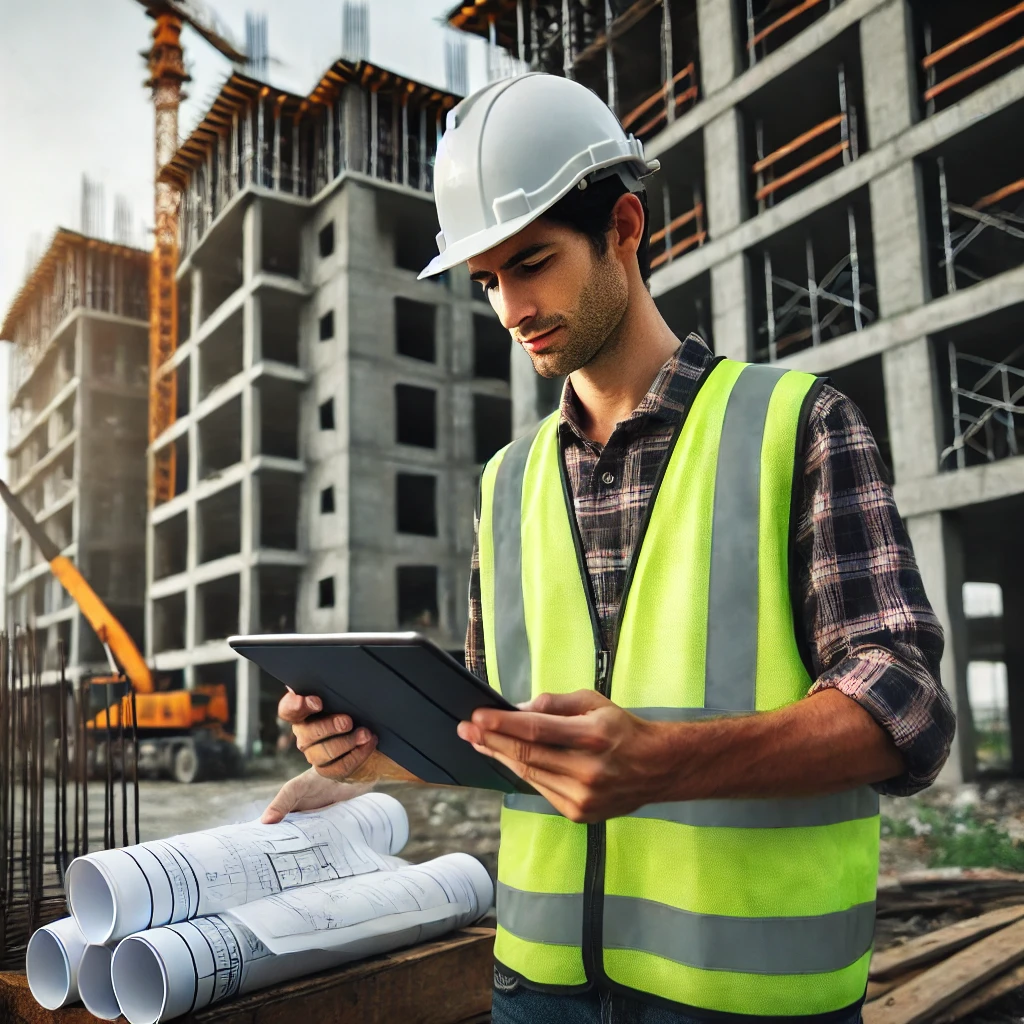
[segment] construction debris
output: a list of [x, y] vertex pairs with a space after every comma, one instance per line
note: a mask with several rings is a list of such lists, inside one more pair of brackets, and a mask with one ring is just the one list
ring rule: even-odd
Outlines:
[[[949, 1024], [956, 1021], [995, 1022], [1018, 1020], [1024, 1001], [1024, 874], [988, 869], [953, 869], [913, 872], [895, 879], [881, 881], [878, 896], [879, 923], [863, 1020], [865, 1024]], [[879, 938], [890, 932], [895, 918], [901, 919], [914, 934], [902, 941], [887, 943]], [[961, 918], [946, 925], [949, 915]]]

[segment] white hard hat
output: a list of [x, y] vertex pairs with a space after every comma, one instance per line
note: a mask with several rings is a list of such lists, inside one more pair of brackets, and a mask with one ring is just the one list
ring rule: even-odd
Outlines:
[[640, 180], [658, 169], [658, 161], [644, 159], [642, 143], [624, 132], [611, 110], [593, 91], [569, 79], [542, 73], [530, 73], [488, 85], [460, 102], [447, 115], [446, 129], [438, 145], [434, 173], [434, 194], [441, 231], [437, 235], [439, 253], [418, 277], [434, 276], [490, 249], [519, 232], [586, 178], [589, 183], [615, 173], [631, 192], [641, 187]]

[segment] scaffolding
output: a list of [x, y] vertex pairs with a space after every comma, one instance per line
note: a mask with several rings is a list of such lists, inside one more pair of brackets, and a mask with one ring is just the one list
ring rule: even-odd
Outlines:
[[[936, 99], [952, 89], [966, 82], [1024, 49], [1024, 34], [1011, 43], [993, 51], [966, 67], [939, 80], [938, 70], [941, 63], [971, 44], [982, 41], [988, 42], [991, 34], [1020, 16], [1024, 15], [1024, 2], [1020, 2], [958, 37], [934, 52], [932, 24], [928, 23], [924, 25], [925, 56], [921, 62], [926, 81], [924, 95], [928, 117], [936, 111]], [[1020, 23], [1024, 33], [1024, 17]]]
[[[653, 233], [650, 238], [651, 264], [652, 270], [679, 257], [691, 249], [703, 245], [707, 238], [704, 206], [699, 185], [693, 185], [693, 206], [684, 213], [672, 219], [671, 215], [669, 189], [664, 188], [663, 195], [665, 227]], [[692, 231], [680, 238], [683, 229], [692, 226]]]
[[[985, 232], [990, 230], [1020, 241], [1024, 241], [1024, 178], [1018, 179], [982, 197], [970, 206], [950, 201], [945, 161], [943, 157], [938, 157], [937, 162], [941, 221], [942, 225], [943, 253], [939, 266], [944, 270], [947, 293], [954, 293], [958, 289], [957, 273], [967, 278], [970, 284], [985, 280], [985, 276], [957, 261]], [[1007, 202], [1016, 198], [1017, 202], [1011, 207]]]
[[[819, 279], [817, 275], [813, 242], [810, 236], [805, 239], [806, 285], [797, 283], [774, 273], [771, 251], [766, 248], [763, 255], [767, 320], [758, 329], [758, 335], [766, 337], [767, 346], [759, 351], [758, 357], [766, 356], [773, 363], [790, 348], [808, 342], [815, 347], [824, 339], [845, 333], [837, 322], [846, 313], [852, 314], [853, 329], [858, 332], [875, 319], [875, 313], [863, 303], [864, 296], [872, 290], [871, 285], [863, 281], [854, 210], [851, 205], [847, 209], [848, 252]], [[783, 294], [783, 301], [777, 307], [776, 290]]]
[[825, 11], [834, 9], [841, 0], [827, 0], [828, 8], [822, 7], [826, 0], [769, 0], [758, 13], [754, 0], [746, 0], [747, 51], [750, 68], [770, 53], [770, 46], [779, 42], [779, 33], [787, 27], [795, 28], [794, 22], [813, 11], [815, 18]]
[[[840, 63], [837, 74], [839, 105], [839, 113], [821, 122], [772, 152], [766, 154], [763, 121], [758, 120], [756, 129], [757, 159], [752, 168], [755, 179], [755, 196], [759, 214], [774, 205], [779, 191], [838, 158], [844, 167], [859, 158], [859, 148], [856, 106], [849, 104], [845, 67]], [[818, 140], [829, 142], [827, 148], [822, 151], [806, 157], [799, 165], [776, 176], [780, 164]], [[838, 129], [839, 135], [838, 142], [830, 142], [827, 136]]]
[[1003, 361], [996, 362], [958, 350], [952, 340], [948, 345], [953, 431], [953, 443], [942, 452], [939, 463], [944, 465], [954, 455], [956, 468], [966, 468], [968, 451], [978, 452], [987, 463], [1020, 454], [1020, 445], [1024, 437], [1024, 367], [1012, 365], [1024, 359], [1024, 344], [1020, 345]]

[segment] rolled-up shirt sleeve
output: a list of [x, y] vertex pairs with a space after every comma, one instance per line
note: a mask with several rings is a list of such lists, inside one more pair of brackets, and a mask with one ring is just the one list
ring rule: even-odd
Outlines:
[[888, 473], [863, 414], [849, 398], [826, 385], [815, 398], [807, 424], [804, 470], [796, 508], [794, 584], [802, 601], [802, 621], [796, 624], [804, 639], [815, 679], [810, 694], [832, 687], [860, 703], [890, 736], [904, 758], [905, 774], [875, 785], [880, 793], [909, 796], [933, 783], [948, 756], [956, 725], [949, 695], [940, 681], [939, 667], [943, 648], [943, 631], [926, 595], [907, 531], [895, 505]]

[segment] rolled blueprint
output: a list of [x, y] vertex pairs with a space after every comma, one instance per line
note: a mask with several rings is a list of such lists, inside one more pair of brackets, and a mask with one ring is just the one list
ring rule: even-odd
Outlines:
[[[115, 949], [111, 971], [113, 987], [122, 1012], [131, 1024], [156, 1024], [220, 1001], [358, 959], [428, 940], [475, 921], [491, 906], [494, 888], [485, 867], [467, 854], [452, 854], [418, 866], [407, 866], [362, 877], [325, 882], [271, 896], [229, 912], [141, 932], [124, 939]], [[252, 926], [272, 940], [281, 953], [273, 952]]]
[[290, 888], [382, 870], [389, 866], [384, 857], [398, 852], [408, 839], [408, 820], [402, 804], [386, 794], [371, 793], [313, 812], [289, 814], [280, 824], [262, 825], [258, 820], [90, 854], [75, 859], [67, 869], [66, 884], [71, 911], [88, 942], [104, 944], [142, 930], [214, 914]]
[[93, 1016], [103, 1020], [116, 1020], [122, 1015], [114, 993], [111, 977], [111, 963], [113, 947], [91, 944], [85, 947], [79, 970], [79, 995], [85, 1007]]
[[26, 951], [26, 972], [29, 988], [36, 1001], [47, 1010], [55, 1010], [79, 999], [79, 968], [87, 943], [74, 919], [66, 917], [38, 929], [31, 937]]

